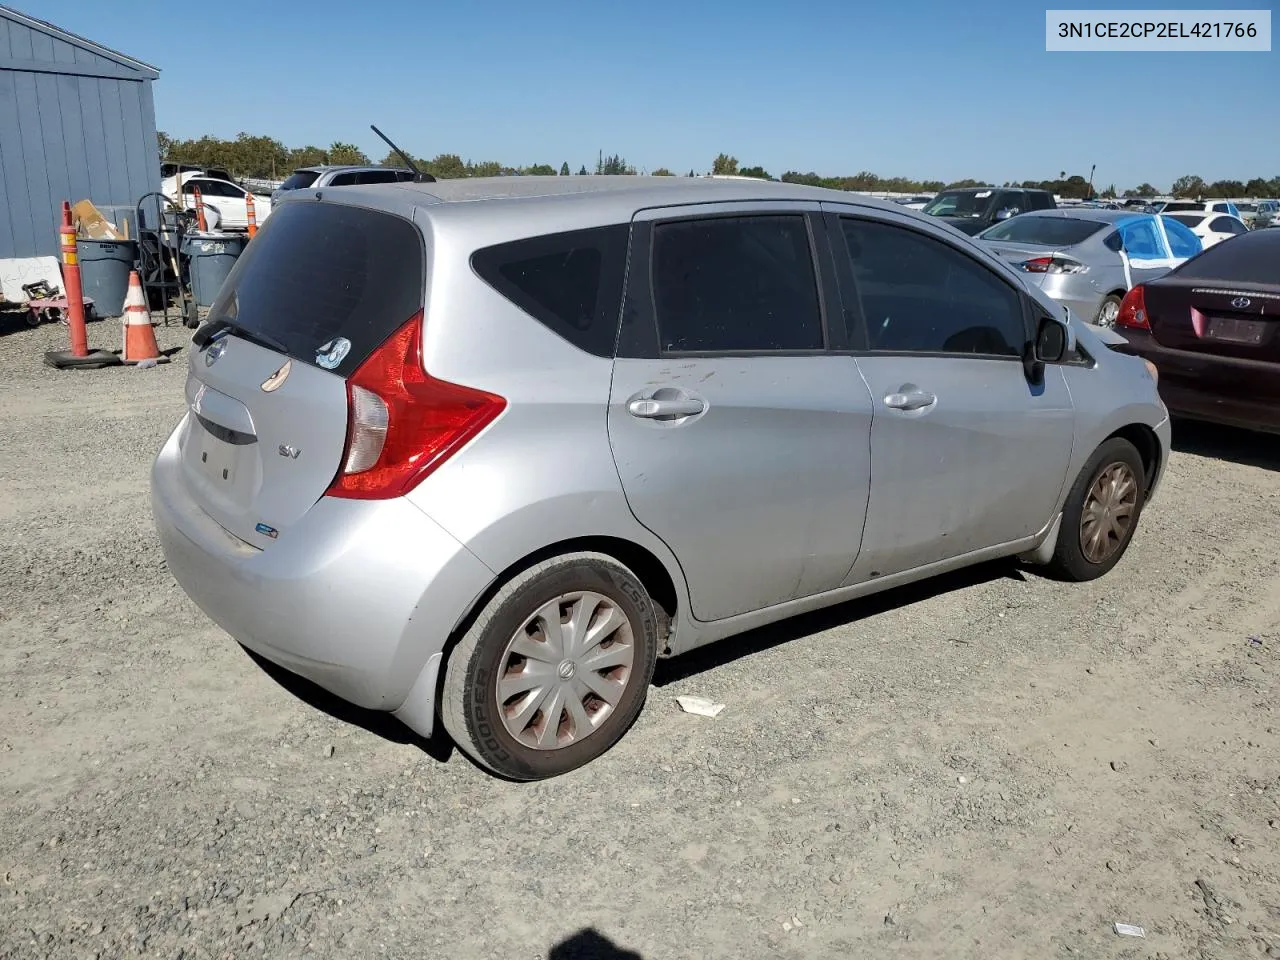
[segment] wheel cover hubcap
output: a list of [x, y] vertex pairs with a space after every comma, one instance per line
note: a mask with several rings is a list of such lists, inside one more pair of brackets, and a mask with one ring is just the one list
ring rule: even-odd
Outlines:
[[1105, 562], [1120, 548], [1133, 522], [1136, 510], [1138, 489], [1136, 477], [1128, 464], [1116, 461], [1100, 471], [1087, 494], [1081, 516], [1079, 535], [1082, 552], [1087, 560], [1095, 564]]
[[1109, 327], [1113, 326], [1118, 316], [1120, 306], [1113, 301], [1107, 300], [1103, 305], [1099, 318], [1099, 325]]
[[539, 608], [511, 637], [500, 661], [495, 690], [496, 703], [506, 731], [523, 746], [550, 751], [568, 746], [594, 733], [617, 706], [633, 675], [635, 648], [633, 628], [628, 618], [610, 598], [590, 591], [576, 591], [560, 595]]

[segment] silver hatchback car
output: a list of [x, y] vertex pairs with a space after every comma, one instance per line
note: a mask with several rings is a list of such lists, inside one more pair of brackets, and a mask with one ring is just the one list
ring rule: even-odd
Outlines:
[[657, 660], [778, 620], [988, 559], [1019, 555], [1073, 581], [1101, 576], [1121, 558], [1168, 459], [1169, 425], [1149, 365], [1117, 352], [975, 241], [902, 206], [815, 188], [749, 180], [579, 177], [472, 180], [293, 192], [236, 264], [190, 350], [187, 412], [157, 457], [152, 478], [154, 514], [171, 572], [195, 602], [239, 643], [359, 705], [391, 712], [424, 737], [443, 726], [466, 754], [503, 777], [532, 780], [562, 774], [600, 756], [624, 734], [643, 704]]

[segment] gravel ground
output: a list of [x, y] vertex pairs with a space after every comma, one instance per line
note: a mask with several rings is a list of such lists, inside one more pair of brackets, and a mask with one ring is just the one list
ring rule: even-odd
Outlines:
[[[1280, 719], [1276, 712], [1280, 614], [1280, 454], [1275, 441], [1185, 427], [1165, 485], [1120, 567], [1097, 583], [1065, 586], [1002, 563], [762, 630], [662, 665], [642, 718], [618, 747], [587, 769], [550, 782], [517, 786], [487, 777], [445, 744], [415, 742], [393, 721], [355, 710], [256, 662], [205, 619], [170, 580], [150, 523], [147, 466], [181, 412], [185, 359], [159, 368], [56, 373], [40, 365], [43, 350], [65, 345], [65, 328], [0, 328], [0, 958], [422, 957], [426, 958], [745, 957], [1280, 957]], [[715, 720], [680, 713], [675, 695], [700, 694], [729, 704]], [[119, 346], [117, 325], [91, 324], [91, 346]], [[161, 347], [186, 347], [187, 330], [159, 328]], [[1116, 936], [1114, 920], [1143, 925], [1146, 940]]]

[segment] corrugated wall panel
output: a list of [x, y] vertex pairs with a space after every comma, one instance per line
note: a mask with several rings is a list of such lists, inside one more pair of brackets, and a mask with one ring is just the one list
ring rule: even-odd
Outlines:
[[[119, 79], [121, 65], [65, 39], [36, 30], [0, 15], [0, 57], [11, 58], [8, 68], [0, 69], [0, 258], [57, 254], [56, 231], [62, 200], [91, 199], [101, 207], [132, 206], [141, 194], [159, 187], [159, 168], [153, 98], [149, 78]], [[51, 63], [108, 68], [114, 77], [73, 76], [49, 70]], [[11, 60], [32, 60], [38, 71], [22, 69]]]

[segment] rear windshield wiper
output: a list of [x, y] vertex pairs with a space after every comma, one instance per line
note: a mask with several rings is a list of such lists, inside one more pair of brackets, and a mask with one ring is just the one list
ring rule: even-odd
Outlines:
[[193, 344], [198, 348], [202, 348], [220, 334], [231, 333], [243, 339], [286, 355], [290, 352], [282, 342], [266, 334], [250, 329], [227, 317], [223, 317], [207, 322], [198, 329], [192, 339]]

